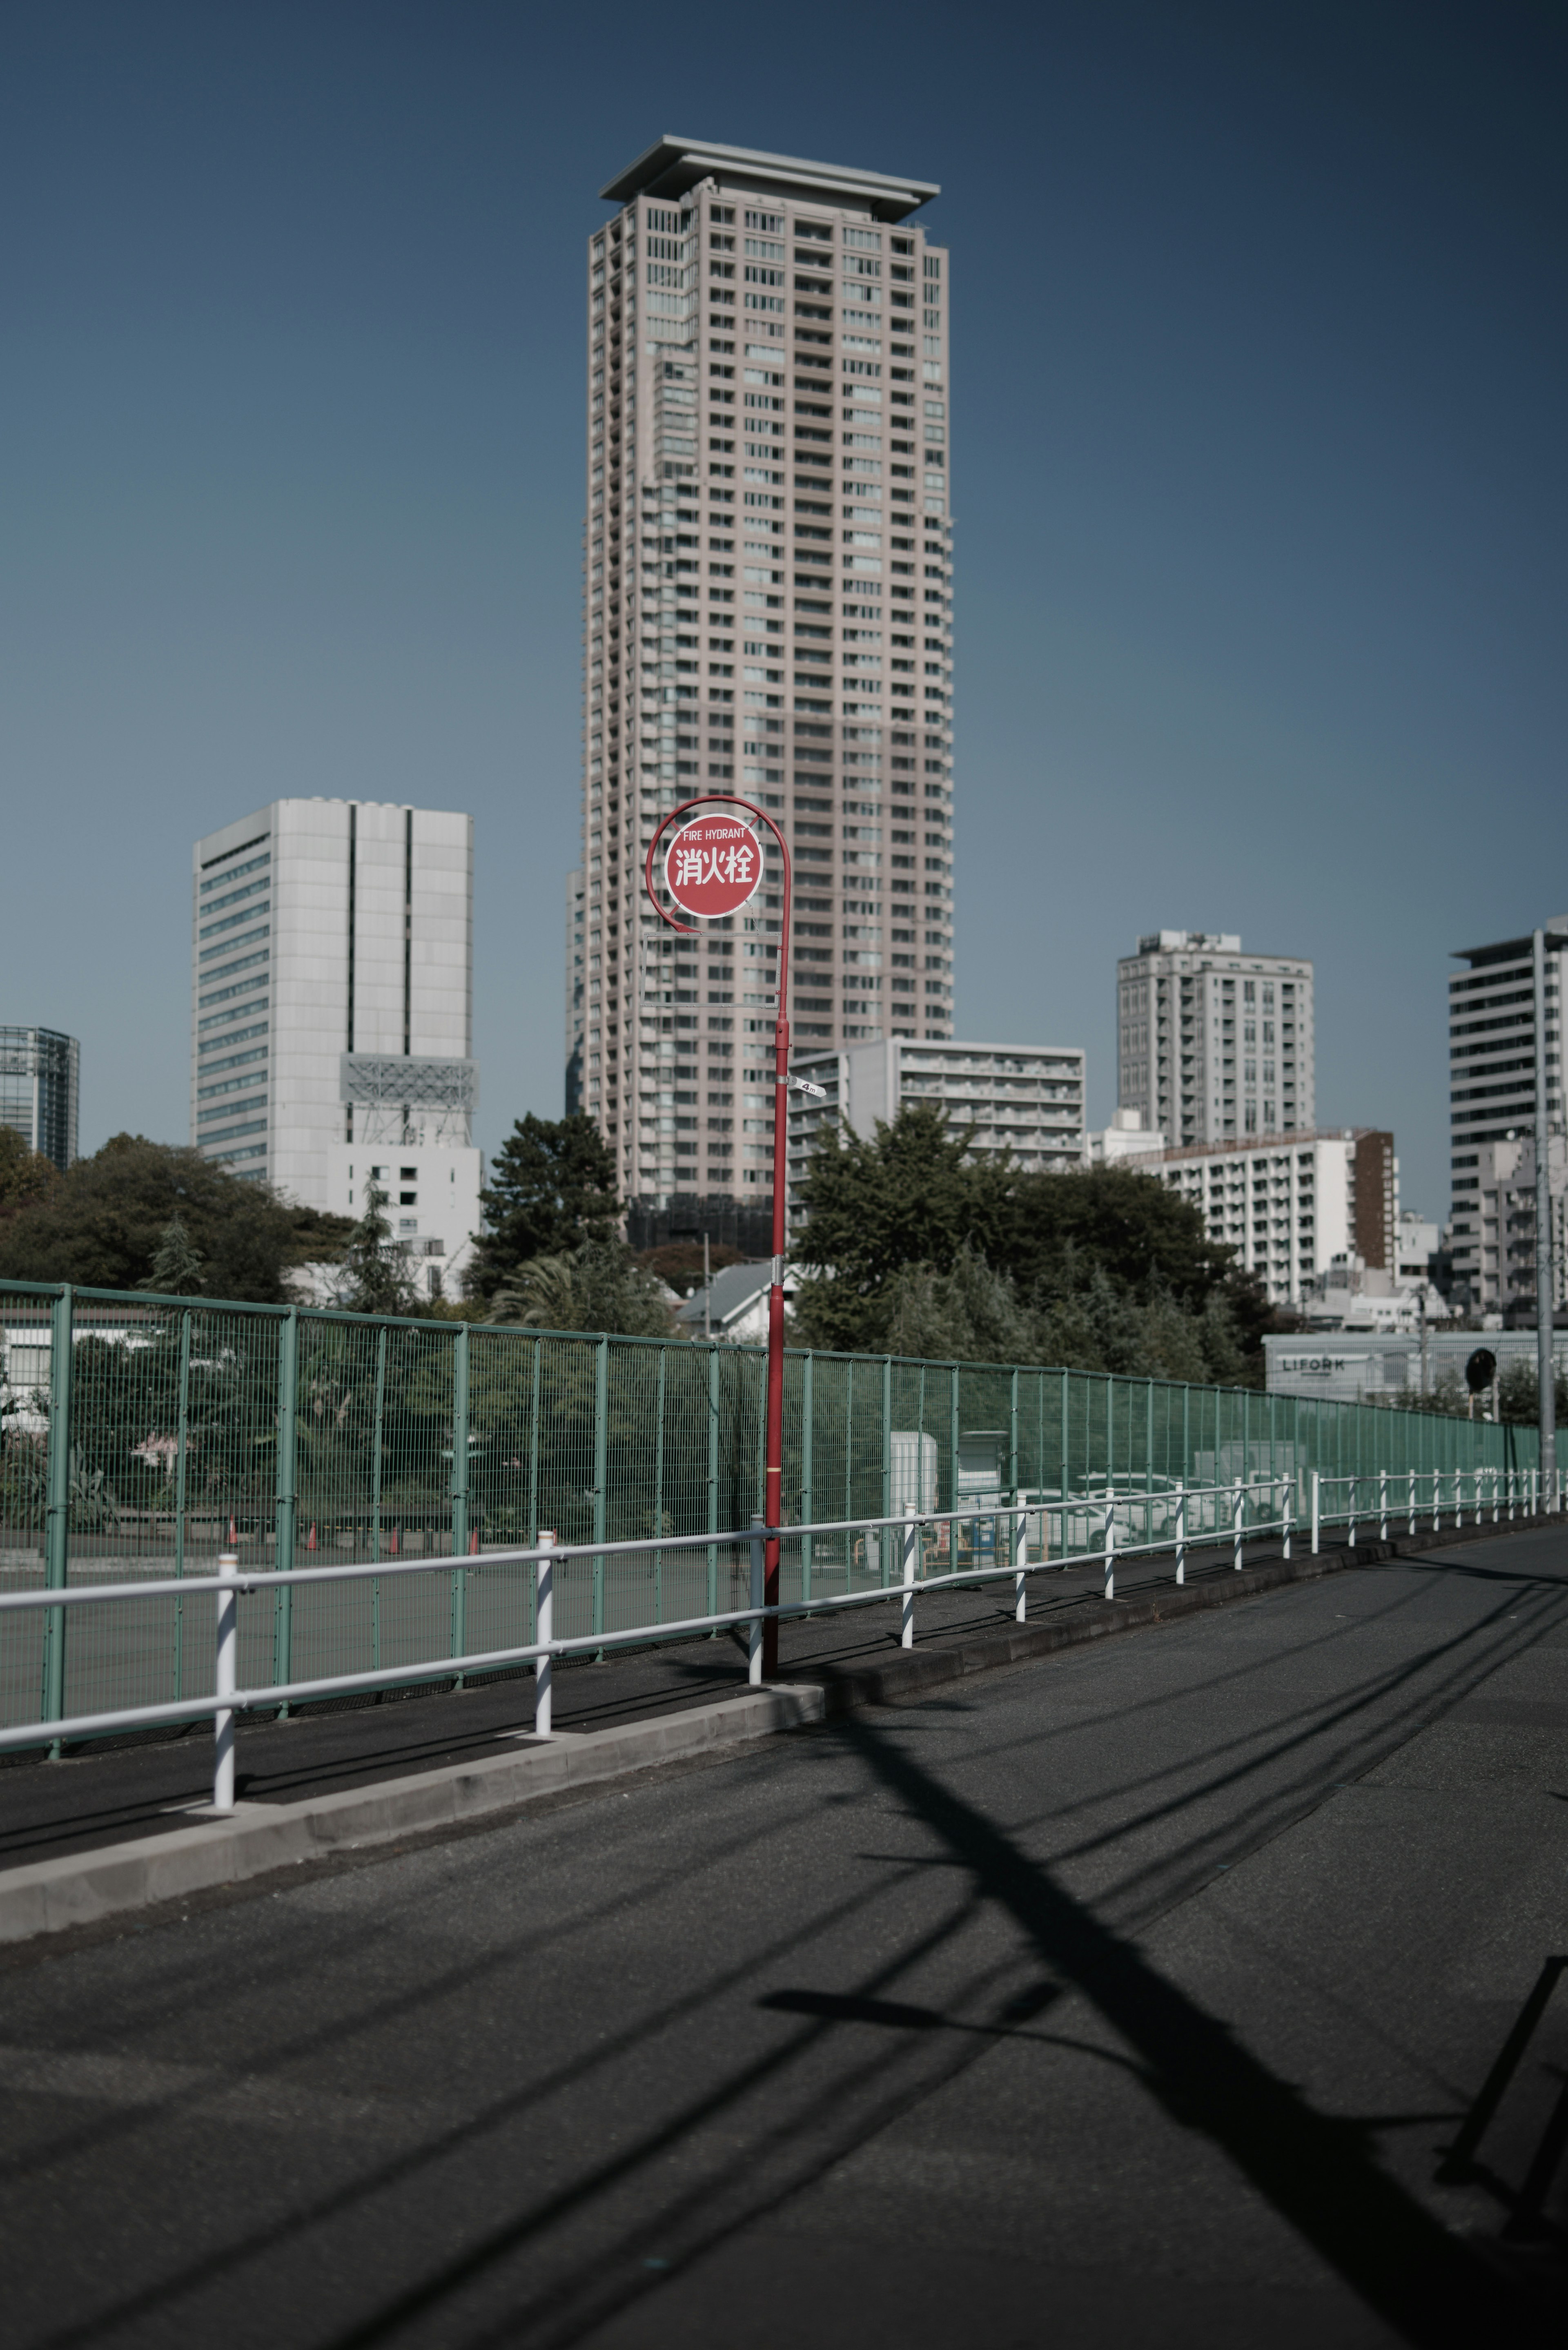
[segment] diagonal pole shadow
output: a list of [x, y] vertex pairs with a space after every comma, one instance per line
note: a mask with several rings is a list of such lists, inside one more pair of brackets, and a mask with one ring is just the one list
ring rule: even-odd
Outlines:
[[1455, 2238], [1381, 2168], [1362, 2131], [1321, 2113], [1239, 2043], [1230, 2029], [1158, 1972], [1141, 1953], [1061, 1887], [981, 1812], [952, 1793], [874, 1725], [851, 1715], [840, 1733], [972, 1874], [976, 1890], [1011, 1914], [1047, 1968], [1080, 1991], [1137, 2055], [1151, 2092], [1179, 2125], [1205, 2135], [1370, 2308], [1420, 2350], [1471, 2350], [1478, 2339], [1545, 2345], [1547, 2331], [1506, 2280]]

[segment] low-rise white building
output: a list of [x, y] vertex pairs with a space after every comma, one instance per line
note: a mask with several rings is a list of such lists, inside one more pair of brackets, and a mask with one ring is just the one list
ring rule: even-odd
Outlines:
[[[1489, 1351], [1504, 1372], [1517, 1362], [1536, 1368], [1535, 1332], [1470, 1329], [1393, 1332], [1365, 1330], [1265, 1335], [1266, 1382], [1269, 1391], [1351, 1402], [1465, 1387], [1465, 1365], [1479, 1348]], [[1553, 1347], [1560, 1375], [1568, 1365], [1568, 1330], [1557, 1333]]]
[[1009, 1153], [1021, 1172], [1054, 1171], [1081, 1167], [1085, 1159], [1084, 1109], [1085, 1058], [1084, 1049], [894, 1038], [791, 1056], [794, 1071], [822, 1090], [819, 1097], [791, 1093], [788, 1126], [789, 1200], [792, 1220], [815, 1136], [825, 1122], [838, 1122], [867, 1138], [879, 1120], [890, 1122], [906, 1102], [934, 1101], [945, 1107], [955, 1128], [973, 1127], [971, 1153], [978, 1159]]

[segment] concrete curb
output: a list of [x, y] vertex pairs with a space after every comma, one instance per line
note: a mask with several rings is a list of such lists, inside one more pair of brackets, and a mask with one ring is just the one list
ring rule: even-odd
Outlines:
[[340, 1852], [454, 1825], [559, 1792], [814, 1723], [863, 1706], [898, 1704], [938, 1686], [1120, 1634], [1163, 1624], [1335, 1573], [1539, 1526], [1549, 1521], [1533, 1519], [1375, 1541], [1271, 1563], [1180, 1586], [1169, 1582], [1110, 1603], [1089, 1601], [1072, 1616], [948, 1646], [903, 1652], [876, 1667], [805, 1670], [798, 1682], [591, 1733], [560, 1733], [546, 1742], [518, 1732], [514, 1752], [285, 1804], [240, 1804], [233, 1814], [84, 1854], [69, 1855], [0, 1872], [0, 1943], [21, 1941]]
[[28, 1864], [0, 1874], [0, 1943], [23, 1940], [341, 1851], [386, 1842], [406, 1834], [451, 1826], [567, 1788], [617, 1776], [708, 1750], [740, 1743], [823, 1719], [826, 1702], [821, 1688], [778, 1685], [742, 1697], [630, 1725], [539, 1741], [521, 1732], [515, 1752], [286, 1804], [238, 1804], [234, 1814], [94, 1851]]

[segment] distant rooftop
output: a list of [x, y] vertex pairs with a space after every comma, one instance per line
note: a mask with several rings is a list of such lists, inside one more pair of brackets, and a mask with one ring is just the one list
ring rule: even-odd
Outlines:
[[675, 199], [709, 177], [836, 204], [861, 204], [877, 219], [896, 223], [940, 193], [940, 184], [666, 134], [599, 192], [605, 200], [622, 204], [639, 193]]

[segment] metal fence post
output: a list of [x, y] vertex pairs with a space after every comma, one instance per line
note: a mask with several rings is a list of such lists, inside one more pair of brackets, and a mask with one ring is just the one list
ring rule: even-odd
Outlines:
[[1115, 1495], [1113, 1489], [1107, 1492], [1105, 1517], [1104, 1542], [1104, 1597], [1108, 1601], [1113, 1600], [1115, 1596], [1114, 1561], [1115, 1557]]
[[[280, 1574], [293, 1570], [295, 1554], [297, 1476], [297, 1402], [299, 1323], [297, 1308], [289, 1308], [279, 1330], [276, 1433], [274, 1567]], [[281, 1685], [292, 1679], [292, 1585], [286, 1584], [275, 1589], [274, 1606], [274, 1682]], [[279, 1719], [287, 1716], [287, 1703], [279, 1708]]]
[[[764, 1520], [761, 1513], [753, 1513], [751, 1522], [750, 1555], [750, 1607], [759, 1610], [764, 1603], [765, 1580], [765, 1546]], [[763, 1622], [760, 1617], [753, 1617], [748, 1623], [748, 1678], [751, 1687], [760, 1686], [763, 1679]]]
[[[237, 1589], [228, 1587], [217, 1594], [213, 1694], [220, 1699], [233, 1697], [236, 1686], [237, 1637]], [[218, 1813], [233, 1813], [235, 1797], [235, 1719], [232, 1705], [214, 1712], [214, 1765], [213, 1807]], [[227, 1551], [218, 1556], [218, 1573], [227, 1586], [233, 1586], [238, 1574], [238, 1554]]]
[[[536, 1542], [540, 1554], [535, 1565], [535, 1640], [543, 1645], [553, 1641], [553, 1551], [556, 1538], [553, 1529], [538, 1529]], [[545, 1647], [535, 1660], [535, 1734], [543, 1738], [552, 1735], [553, 1711], [553, 1658]]]
[[1243, 1517], [1245, 1487], [1242, 1479], [1237, 1479], [1234, 1482], [1233, 1507], [1233, 1568], [1241, 1572], [1243, 1563]]
[[[801, 1522], [810, 1525], [814, 1513], [813, 1484], [814, 1481], [813, 1413], [814, 1409], [814, 1355], [806, 1352], [802, 1368], [801, 1479]], [[812, 1595], [812, 1573], [814, 1562], [814, 1537], [807, 1534], [801, 1540], [802, 1600], [808, 1603]]]
[[[594, 1445], [593, 1532], [596, 1543], [606, 1539], [607, 1466], [607, 1400], [608, 1336], [601, 1336], [596, 1342]], [[597, 1635], [605, 1629], [605, 1559], [601, 1551], [593, 1558], [592, 1629]]]
[[[469, 1458], [470, 1454], [469, 1327], [465, 1323], [456, 1332], [452, 1367], [452, 1461], [451, 1483], [451, 1519], [452, 1551], [460, 1557], [467, 1555], [469, 1541]], [[451, 1589], [451, 1654], [455, 1658], [466, 1653], [467, 1570], [460, 1567], [452, 1572]], [[456, 1675], [456, 1687], [463, 1688], [463, 1676]]]
[[1386, 1543], [1388, 1538], [1388, 1471], [1384, 1468], [1379, 1471], [1379, 1540]]
[[1432, 1530], [1435, 1533], [1440, 1530], [1441, 1515], [1440, 1472], [1434, 1468], [1433, 1473], [1433, 1509]]
[[908, 1649], [914, 1646], [914, 1603], [917, 1552], [919, 1537], [918, 1508], [914, 1503], [906, 1503], [904, 1506], [905, 1525], [902, 1534], [902, 1597], [901, 1647]]
[[1015, 1620], [1021, 1624], [1026, 1621], [1026, 1593], [1028, 1554], [1028, 1514], [1018, 1503], [1015, 1493], [1013, 1517], [1013, 1544], [1015, 1575]]
[[1177, 1503], [1176, 1523], [1175, 1579], [1177, 1585], [1184, 1585], [1187, 1540], [1187, 1492], [1184, 1461], [1184, 1474], [1179, 1488]]
[[1349, 1506], [1347, 1534], [1348, 1544], [1352, 1547], [1355, 1545], [1358, 1497], [1358, 1476], [1353, 1473], [1349, 1479]]
[[[71, 1418], [73, 1364], [73, 1290], [66, 1284], [52, 1305], [47, 1440], [45, 1582], [48, 1589], [64, 1589], [67, 1579], [70, 1496]], [[64, 1713], [66, 1608], [45, 1609], [42, 1690], [42, 1719], [59, 1721]], [[57, 1742], [50, 1746], [50, 1758], [58, 1761], [61, 1750]]]
[[[175, 1469], [175, 1541], [174, 1573], [176, 1580], [182, 1579], [185, 1568], [187, 1460], [189, 1442], [189, 1395], [192, 1316], [189, 1309], [183, 1309], [180, 1317], [181, 1330]], [[183, 1601], [176, 1598], [173, 1608], [172, 1694], [176, 1700], [183, 1696]]]
[[1321, 1473], [1315, 1467], [1311, 1472], [1311, 1551], [1314, 1555], [1318, 1555], [1320, 1548], [1321, 1517]]
[[1417, 1471], [1412, 1468], [1408, 1473], [1408, 1534], [1413, 1537], [1417, 1531]]

